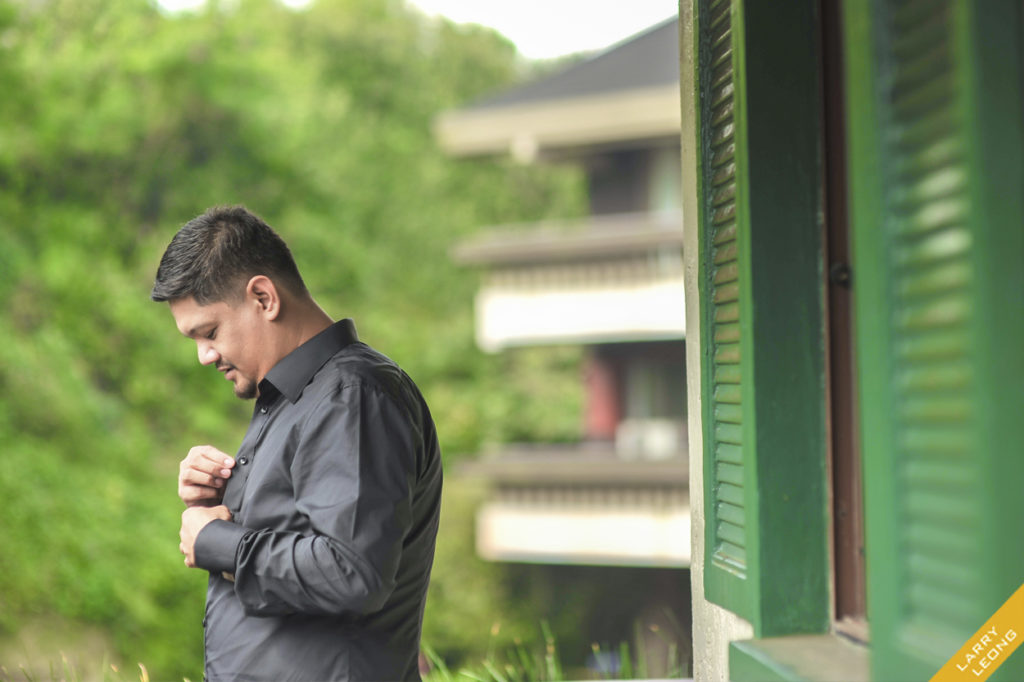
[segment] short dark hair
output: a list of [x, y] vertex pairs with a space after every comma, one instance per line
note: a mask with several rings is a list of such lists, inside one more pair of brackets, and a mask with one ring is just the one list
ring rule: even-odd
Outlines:
[[241, 286], [255, 275], [267, 275], [279, 286], [283, 285], [298, 295], [307, 291], [289, 248], [280, 236], [259, 217], [242, 206], [213, 207], [187, 223], [177, 232], [162, 256], [151, 294], [152, 300], [162, 302], [193, 297], [200, 306], [221, 301], [234, 301], [241, 297]]

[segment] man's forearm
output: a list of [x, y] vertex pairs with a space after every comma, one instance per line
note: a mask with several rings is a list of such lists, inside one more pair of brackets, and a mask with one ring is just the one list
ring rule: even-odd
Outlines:
[[214, 573], [230, 574], [235, 581], [235, 592], [248, 614], [266, 616], [298, 613], [330, 615], [371, 613], [381, 608], [394, 589], [397, 566], [397, 553], [394, 565], [383, 571], [372, 566], [354, 549], [326, 536], [305, 536], [297, 533], [249, 529], [231, 522], [215, 521], [203, 529], [196, 541], [196, 565]]

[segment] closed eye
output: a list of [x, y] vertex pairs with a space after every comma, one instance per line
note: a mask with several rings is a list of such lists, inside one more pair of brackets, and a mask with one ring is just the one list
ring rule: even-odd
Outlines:
[[218, 328], [214, 327], [204, 336], [209, 340], [214, 340], [216, 335], [217, 329]]

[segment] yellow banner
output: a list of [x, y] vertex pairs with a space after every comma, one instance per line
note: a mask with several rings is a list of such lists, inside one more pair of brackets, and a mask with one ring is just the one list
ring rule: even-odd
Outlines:
[[1018, 589], [942, 668], [938, 672], [930, 682], [983, 682], [1008, 658], [1021, 642], [1024, 631], [1024, 586]]

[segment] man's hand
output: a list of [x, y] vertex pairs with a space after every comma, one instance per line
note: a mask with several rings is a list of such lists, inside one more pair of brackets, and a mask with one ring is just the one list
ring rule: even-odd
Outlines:
[[185, 555], [185, 565], [189, 567], [195, 567], [195, 558], [194, 549], [196, 537], [205, 526], [215, 519], [230, 521], [232, 516], [227, 507], [220, 505], [212, 507], [196, 506], [187, 508], [182, 515], [182, 523], [180, 531], [181, 542], [179, 546], [180, 551]]
[[187, 506], [212, 506], [220, 503], [223, 497], [226, 480], [230, 475], [235, 462], [231, 456], [209, 445], [192, 447], [180, 465], [178, 488], [178, 495]]

